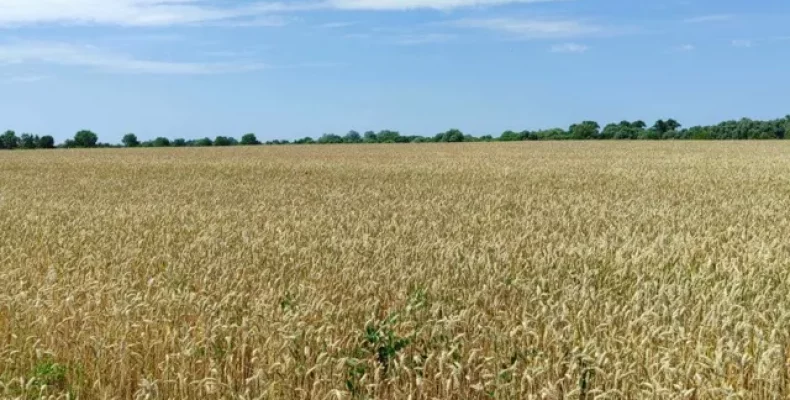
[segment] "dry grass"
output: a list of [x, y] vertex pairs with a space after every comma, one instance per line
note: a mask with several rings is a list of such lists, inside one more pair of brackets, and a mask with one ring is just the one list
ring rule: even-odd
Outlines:
[[216, 399], [439, 398], [445, 399], [616, 398], [788, 398], [790, 387], [790, 144], [776, 143], [547, 143], [10, 152], [0, 153], [0, 398], [181, 398]]

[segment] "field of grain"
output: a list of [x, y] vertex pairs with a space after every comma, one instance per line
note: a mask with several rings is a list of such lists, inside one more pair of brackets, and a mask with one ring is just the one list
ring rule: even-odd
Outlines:
[[503, 144], [352, 145], [197, 149], [65, 150], [0, 153], [0, 398], [165, 399], [451, 399], [788, 398], [790, 385], [790, 144], [775, 142], [529, 143]]

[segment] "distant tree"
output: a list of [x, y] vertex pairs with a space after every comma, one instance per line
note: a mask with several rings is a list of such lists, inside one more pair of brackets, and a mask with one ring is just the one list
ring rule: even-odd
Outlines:
[[364, 139], [363, 139], [365, 143], [378, 143], [379, 141], [378, 137], [376, 133], [372, 131], [368, 131], [364, 133]]
[[[611, 123], [605, 126], [601, 132], [601, 139], [612, 139], [616, 138], [622, 129], [620, 125]], [[630, 128], [630, 123], [629, 126]]]
[[528, 130], [525, 130], [521, 132], [520, 131], [519, 136], [522, 141], [526, 140], [529, 141], [538, 140], [537, 132], [533, 132]]
[[194, 141], [193, 144], [194, 146], [203, 147], [211, 146], [213, 145], [213, 141], [209, 138], [205, 138], [199, 139]]
[[518, 133], [511, 130], [507, 130], [500, 135], [499, 140], [504, 142], [511, 141], [518, 141], [522, 139]]
[[774, 131], [774, 134], [777, 139], [785, 139], [787, 132], [786, 128], [782, 126], [777, 126]]
[[442, 134], [442, 141], [445, 142], [463, 142], [464, 140], [464, 135], [460, 130], [456, 129], [451, 129]]
[[214, 141], [214, 146], [229, 146], [233, 145], [233, 141], [228, 137], [222, 136], [217, 136]]
[[677, 121], [673, 119], [668, 119], [665, 123], [666, 126], [668, 131], [675, 131], [682, 127], [682, 125]]
[[7, 130], [0, 138], [0, 149], [5, 149], [9, 150], [17, 148], [19, 145], [19, 139], [16, 134], [13, 130]]
[[637, 139], [641, 137], [644, 137], [645, 133], [646, 124], [642, 121], [637, 121], [632, 123], [624, 120], [619, 123], [614, 133], [613, 139]]
[[75, 147], [87, 148], [91, 148], [96, 147], [98, 140], [98, 136], [91, 131], [87, 130], [81, 130], [75, 134], [73, 142]]
[[181, 138], [177, 138], [173, 140], [171, 144], [174, 147], [183, 147], [187, 145], [187, 143], [185, 139]]
[[413, 139], [416, 136], [406, 136], [398, 134], [398, 135], [394, 137], [394, 143], [410, 143]]
[[169, 139], [164, 137], [158, 137], [154, 139], [152, 143], [152, 147], [168, 147], [172, 144], [171, 143]]
[[359, 132], [358, 132], [354, 130], [350, 130], [343, 138], [343, 142], [348, 143], [360, 143], [364, 140], [363, 139]]
[[540, 140], [566, 140], [571, 138], [569, 133], [563, 129], [557, 128], [553, 128], [555, 129], [540, 130], [535, 133]]
[[259, 141], [254, 133], [248, 133], [244, 135], [243, 135], [240, 142], [241, 145], [258, 145], [262, 143]]
[[640, 130], [637, 136], [637, 139], [644, 140], [656, 140], [660, 139], [670, 131], [666, 131], [662, 132], [656, 129], [647, 129], [645, 130]]
[[687, 137], [690, 139], [699, 140], [704, 140], [711, 139], [712, 135], [711, 130], [707, 127], [695, 126], [688, 129]]
[[493, 141], [493, 139], [492, 135], [484, 135], [480, 137], [480, 141], [488, 142]]
[[292, 143], [297, 144], [312, 144], [316, 143], [314, 139], [313, 138], [308, 136], [304, 138], [296, 140]]
[[580, 124], [575, 124], [571, 126], [569, 130], [570, 134], [573, 139], [590, 139], [599, 137], [599, 132], [600, 126], [597, 122], [591, 121], [585, 121]]
[[55, 148], [55, 141], [53, 137], [48, 135], [47, 135], [40, 137], [36, 145], [37, 148], [44, 149], [51, 149]]
[[381, 143], [396, 143], [398, 138], [400, 137], [400, 133], [396, 131], [386, 130], [382, 130], [377, 134], [378, 142]]
[[127, 147], [136, 147], [140, 146], [140, 143], [136, 135], [132, 133], [127, 133], [122, 139], [122, 143]]
[[664, 120], [660, 119], [655, 122], [655, 123], [651, 129], [657, 133], [658, 135], [662, 135], [663, 134], [669, 129], [666, 122]]
[[321, 144], [339, 144], [344, 142], [343, 138], [338, 135], [334, 134], [324, 134], [318, 139], [318, 143]]
[[36, 144], [38, 137], [33, 135], [29, 133], [25, 133], [20, 136], [18, 143], [20, 147], [24, 149], [36, 149]]
[[664, 139], [673, 138], [676, 136], [676, 132], [682, 125], [673, 119], [663, 120], [659, 119], [653, 126], [652, 128], [646, 131], [640, 132], [639, 137], [641, 139]]

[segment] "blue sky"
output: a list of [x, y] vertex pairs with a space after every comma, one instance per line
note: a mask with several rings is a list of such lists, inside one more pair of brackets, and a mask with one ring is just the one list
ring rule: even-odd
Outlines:
[[209, 0], [0, 0], [0, 128], [55, 136], [59, 142], [81, 129], [95, 130], [103, 141], [116, 142], [129, 131], [146, 140], [158, 136], [193, 138], [254, 132], [262, 139], [292, 138], [358, 130], [396, 129], [405, 134], [431, 135], [453, 127], [477, 135], [560, 126], [590, 118], [604, 123], [626, 119], [652, 120], [673, 117], [688, 126], [744, 117], [773, 119], [790, 113], [788, 67], [790, 59], [790, 3], [785, 0], [543, 0], [289, 0], [273, 1]]

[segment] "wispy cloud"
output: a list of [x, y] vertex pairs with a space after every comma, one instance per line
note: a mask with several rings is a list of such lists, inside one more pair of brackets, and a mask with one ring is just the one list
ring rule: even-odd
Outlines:
[[551, 52], [556, 53], [574, 53], [579, 54], [587, 52], [589, 49], [589, 47], [585, 45], [574, 43], [566, 43], [562, 44], [558, 44], [551, 47]]
[[444, 43], [452, 40], [456, 38], [455, 35], [439, 33], [429, 33], [425, 34], [406, 34], [395, 38], [394, 43], [400, 45], [416, 45], [427, 44]]
[[698, 23], [715, 22], [728, 21], [733, 19], [734, 17], [733, 15], [725, 14], [714, 14], [712, 15], [706, 15], [689, 18], [686, 19], [682, 22], [689, 23]]
[[276, 13], [323, 7], [319, 2], [256, 2], [238, 6], [228, 6], [217, 0], [114, 0], [110, 1], [90, 0], [0, 0], [0, 25], [21, 25], [41, 23], [96, 24], [131, 26], [163, 26], [224, 21], [232, 21], [243, 22]]
[[213, 63], [161, 61], [142, 59], [125, 54], [108, 51], [92, 46], [81, 46], [63, 43], [33, 42], [20, 42], [18, 43], [0, 43], [0, 63], [34, 63], [81, 67], [87, 67], [108, 72], [123, 73], [152, 74], [212, 74], [245, 72], [263, 69], [269, 67], [261, 63]]
[[213, 23], [223, 22], [235, 26], [279, 26], [272, 14], [322, 9], [357, 10], [392, 10], [431, 9], [446, 10], [467, 7], [483, 7], [517, 3], [529, 3], [561, 0], [308, 0], [256, 1], [229, 5], [229, 1], [219, 0], [15, 0], [0, 0], [0, 27], [7, 26], [54, 23], [69, 24], [88, 24], [134, 26], [163, 26]]
[[356, 25], [357, 25], [357, 22], [331, 22], [327, 23], [321, 24], [317, 26], [318, 28], [327, 29], [339, 29], [349, 27]]
[[8, 75], [4, 76], [0, 76], [0, 83], [6, 84], [23, 83], [33, 83], [38, 82], [49, 79], [51, 76], [43, 75]]
[[185, 36], [177, 34], [165, 34], [161, 33], [157, 34], [135, 33], [134, 34], [104, 35], [97, 39], [106, 42], [151, 42], [155, 43], [176, 42], [182, 41], [186, 39]]
[[738, 40], [734, 40], [730, 43], [735, 47], [748, 48], [753, 46], [753, 42], [750, 40], [746, 40], [740, 39]]
[[333, 8], [346, 9], [373, 10], [396, 10], [421, 9], [450, 9], [466, 7], [476, 7], [493, 6], [516, 3], [531, 3], [555, 1], [558, 0], [328, 0], [325, 2]]
[[692, 44], [685, 44], [677, 46], [673, 49], [676, 51], [683, 52], [691, 52], [695, 50], [696, 50], [696, 46]]
[[463, 19], [452, 22], [452, 24], [459, 27], [483, 29], [502, 32], [514, 35], [523, 38], [535, 39], [538, 38], [565, 38], [578, 37], [604, 33], [603, 27], [585, 22], [580, 20], [558, 19], [527, 19], [505, 18], [489, 18], [487, 19]]
[[226, 27], [280, 27], [285, 26], [297, 20], [297, 18], [287, 17], [276, 15], [272, 15], [270, 16], [257, 16], [249, 18], [220, 20], [200, 23], [203, 25]]

